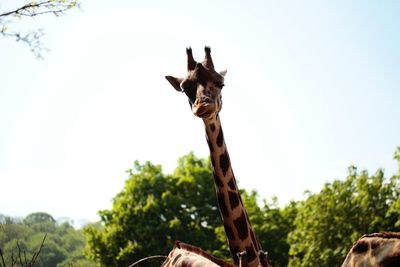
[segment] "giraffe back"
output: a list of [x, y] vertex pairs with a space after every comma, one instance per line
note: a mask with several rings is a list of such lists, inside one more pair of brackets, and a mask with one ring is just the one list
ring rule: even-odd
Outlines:
[[400, 267], [400, 233], [385, 232], [383, 233], [379, 233], [369, 234], [365, 235], [358, 240], [353, 246], [347, 256], [341, 267]]
[[174, 246], [173, 250], [169, 254], [165, 262], [160, 267], [235, 267], [235, 266], [213, 256], [199, 248], [194, 246], [177, 241]]

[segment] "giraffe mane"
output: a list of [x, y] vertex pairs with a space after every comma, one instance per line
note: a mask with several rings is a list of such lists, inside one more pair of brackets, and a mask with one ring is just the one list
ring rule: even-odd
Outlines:
[[174, 246], [174, 250], [176, 248], [181, 249], [200, 255], [216, 264], [221, 266], [224, 267], [236, 267], [235, 265], [228, 263], [210, 254], [198, 247], [188, 244], [178, 241], [176, 241]]
[[400, 239], [400, 232], [379, 232], [381, 233], [377, 233], [367, 234], [363, 235], [360, 239], [364, 238], [373, 237], [377, 237], [387, 239]]

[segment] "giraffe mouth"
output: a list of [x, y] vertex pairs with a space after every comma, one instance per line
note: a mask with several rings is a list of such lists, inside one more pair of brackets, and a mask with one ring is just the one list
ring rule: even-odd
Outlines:
[[204, 102], [196, 103], [193, 105], [192, 112], [193, 112], [195, 116], [202, 118], [207, 118], [211, 116], [215, 111], [215, 104], [207, 101], [208, 102]]

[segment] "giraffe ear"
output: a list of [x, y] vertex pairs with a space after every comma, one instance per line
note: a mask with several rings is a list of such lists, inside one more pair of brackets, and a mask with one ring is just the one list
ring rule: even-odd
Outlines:
[[226, 73], [227, 73], [227, 69], [220, 71], [219, 74], [224, 77], [225, 77]]
[[176, 90], [180, 92], [182, 92], [182, 90], [180, 86], [181, 82], [185, 79], [181, 78], [177, 78], [172, 76], [165, 76], [165, 77], [169, 82], [175, 89]]

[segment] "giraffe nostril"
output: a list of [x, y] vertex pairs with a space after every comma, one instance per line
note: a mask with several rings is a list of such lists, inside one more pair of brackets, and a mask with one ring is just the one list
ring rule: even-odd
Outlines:
[[199, 100], [200, 103], [211, 103], [212, 101], [212, 99], [210, 97], [206, 96], [201, 96]]

